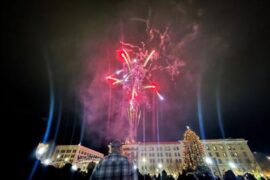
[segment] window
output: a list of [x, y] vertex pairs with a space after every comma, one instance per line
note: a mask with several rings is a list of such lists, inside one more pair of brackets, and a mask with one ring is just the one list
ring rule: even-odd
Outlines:
[[220, 144], [220, 149], [224, 150], [223, 149], [225, 148], [221, 145]]
[[65, 153], [65, 150], [61, 150], [61, 153]]
[[209, 156], [212, 156], [212, 154], [213, 153], [209, 152]]
[[239, 163], [242, 163], [242, 160], [240, 158], [238, 159]]
[[239, 155], [235, 152], [234, 155], [236, 157]]
[[213, 158], [214, 163], [217, 164], [217, 162], [216, 158]]
[[73, 153], [76, 153], [76, 149], [75, 150], [74, 148]]
[[217, 157], [221, 157], [220, 156], [219, 152], [217, 152], [215, 153]]
[[68, 150], [65, 152], [70, 153], [71, 153], [71, 150]]
[[213, 146], [213, 149], [216, 150], [217, 150], [216, 146]]
[[251, 160], [247, 158], [245, 160], [246, 163], [251, 163]]
[[56, 150], [56, 153], [59, 153], [59, 150]]
[[222, 164], [222, 160], [220, 159], [218, 159], [219, 164]]
[[227, 157], [227, 155], [225, 151], [223, 154], [224, 157]]

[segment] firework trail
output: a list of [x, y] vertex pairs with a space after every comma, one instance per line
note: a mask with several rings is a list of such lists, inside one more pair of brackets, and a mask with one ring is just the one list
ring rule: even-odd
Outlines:
[[[140, 18], [132, 18], [133, 21], [137, 21], [145, 23], [146, 25], [147, 40], [139, 45], [135, 45], [126, 42], [120, 41], [122, 49], [118, 50], [118, 58], [122, 64], [122, 68], [116, 71], [112, 74], [106, 77], [107, 80], [111, 82], [112, 85], [121, 85], [126, 103], [125, 106], [129, 124], [128, 136], [126, 140], [128, 142], [136, 142], [137, 131], [140, 121], [142, 109], [144, 107], [151, 109], [151, 105], [148, 91], [152, 90], [162, 102], [165, 98], [160, 94], [158, 85], [154, 79], [153, 74], [154, 72], [161, 73], [168, 73], [173, 81], [180, 73], [180, 68], [186, 64], [175, 55], [173, 46], [176, 47], [187, 42], [181, 42], [175, 45], [170, 42], [169, 27], [166, 27], [164, 31], [161, 31], [152, 26], [148, 18], [147, 20]], [[188, 41], [185, 38], [184, 41]]]

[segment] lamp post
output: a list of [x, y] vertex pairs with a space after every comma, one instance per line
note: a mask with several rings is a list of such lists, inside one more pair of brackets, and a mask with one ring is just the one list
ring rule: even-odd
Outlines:
[[238, 167], [237, 166], [234, 162], [230, 161], [228, 164], [231, 170], [234, 172], [234, 169]]
[[214, 162], [210, 157], [205, 157], [204, 159], [205, 163], [209, 166], [207, 167], [210, 167], [211, 173], [214, 175], [212, 168], [213, 163], [214, 164], [217, 170], [220, 177], [221, 179], [222, 177], [222, 176], [217, 164], [215, 160]]
[[162, 169], [163, 165], [160, 163], [158, 163], [158, 167], [161, 179], [162, 179]]

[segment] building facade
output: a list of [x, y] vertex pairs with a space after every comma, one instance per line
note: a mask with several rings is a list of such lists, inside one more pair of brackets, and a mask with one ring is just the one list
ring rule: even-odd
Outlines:
[[[130, 160], [134, 162], [139, 170], [143, 174], [148, 174], [152, 175], [157, 174], [163, 170], [166, 170], [167, 173], [176, 176], [182, 172], [183, 166], [183, 149], [184, 147], [182, 141], [177, 141], [173, 142], [147, 143], [125, 144], [122, 149], [123, 149], [123, 154], [129, 157]], [[248, 145], [246, 140], [242, 139], [218, 139], [214, 140], [203, 140], [201, 141], [204, 147], [205, 153], [204, 158], [209, 159], [205, 163], [211, 170], [213, 174], [219, 176], [223, 175], [225, 171], [230, 170], [234, 171], [235, 174], [240, 175], [249, 172], [253, 174], [257, 174], [261, 171]]]
[[127, 156], [137, 167], [142, 174], [147, 174], [154, 175], [159, 173], [163, 170], [174, 176], [175, 176], [179, 175], [177, 174], [182, 171], [182, 158], [183, 146], [181, 142], [164, 142], [156, 143], [152, 142], [132, 144], [127, 144], [123, 145], [122, 149], [123, 155]]
[[[101, 153], [91, 149], [83, 146], [79, 144], [80, 145], [56, 145], [52, 153], [50, 153], [46, 155], [46, 159], [40, 159], [42, 162], [48, 165], [52, 165], [58, 168], [60, 168], [64, 166], [64, 165], [68, 163], [76, 166], [76, 168], [80, 168], [82, 172], [83, 171], [87, 171], [87, 167], [90, 162], [92, 162], [97, 163], [100, 159], [104, 157], [105, 156]], [[40, 144], [38, 147], [42, 147], [43, 148], [45, 146]], [[40, 152], [39, 148], [36, 152]], [[45, 151], [44, 154], [46, 154]], [[37, 157], [39, 160], [38, 156]]]
[[262, 171], [261, 170], [252, 153], [247, 143], [247, 140], [241, 139], [217, 139], [215, 140], [202, 140], [202, 142], [205, 148], [205, 156], [211, 159], [212, 159], [213, 163], [209, 163], [207, 164], [214, 174], [218, 175], [222, 175], [225, 171], [229, 170], [233, 170], [234, 174], [241, 175], [247, 172], [254, 174], [258, 174]]

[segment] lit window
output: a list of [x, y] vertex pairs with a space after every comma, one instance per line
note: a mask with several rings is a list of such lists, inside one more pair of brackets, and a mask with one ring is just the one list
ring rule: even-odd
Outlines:
[[224, 157], [227, 157], [227, 155], [225, 151], [223, 154]]

